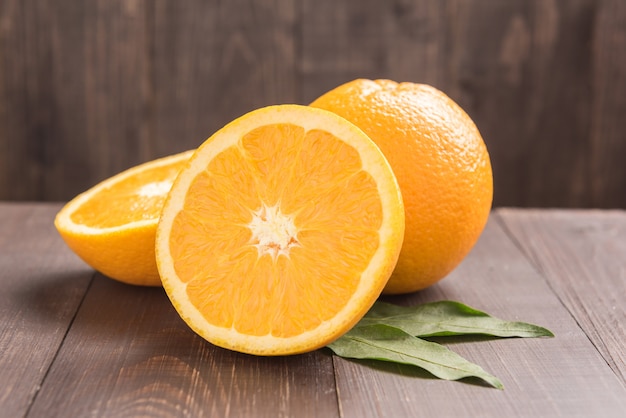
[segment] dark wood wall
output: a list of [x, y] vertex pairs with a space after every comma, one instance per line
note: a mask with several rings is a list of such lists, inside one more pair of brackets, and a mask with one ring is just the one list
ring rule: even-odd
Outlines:
[[107, 177], [135, 164], [195, 147], [226, 122], [254, 108], [276, 103], [307, 103], [334, 86], [357, 77], [380, 78], [429, 83], [443, 90], [465, 108], [481, 130], [491, 154], [495, 183], [495, 206], [626, 207], [626, 0], [222, 0], [0, 0], [0, 200], [65, 200]]

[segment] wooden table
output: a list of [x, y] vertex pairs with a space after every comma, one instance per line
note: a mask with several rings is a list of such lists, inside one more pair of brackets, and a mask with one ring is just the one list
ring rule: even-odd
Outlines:
[[195, 335], [178, 317], [161, 289], [132, 287], [111, 280], [85, 266], [63, 243], [51, 224], [60, 204], [0, 203], [0, 417], [174, 416], [257, 417], [518, 417], [626, 417], [626, 211], [495, 210], [476, 248], [450, 276], [428, 290], [400, 298], [404, 302], [419, 303], [444, 299], [457, 300], [504, 319], [527, 321], [547, 327], [555, 333], [555, 338], [517, 339], [455, 339], [446, 345], [501, 379], [506, 387], [502, 392], [472, 380], [454, 382], [438, 380], [417, 368], [340, 359], [325, 349], [302, 355], [272, 358], [254, 357], [216, 348]]

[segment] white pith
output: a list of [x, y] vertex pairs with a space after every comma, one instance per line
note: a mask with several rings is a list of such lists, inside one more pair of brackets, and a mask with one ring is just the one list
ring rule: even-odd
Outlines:
[[144, 185], [137, 191], [137, 195], [143, 197], [147, 197], [166, 196], [171, 188], [173, 182], [169, 180], [165, 180], [167, 181], [152, 182]]
[[248, 225], [252, 233], [252, 243], [257, 248], [259, 257], [268, 254], [275, 260], [279, 255], [289, 256], [289, 252], [292, 247], [299, 245], [297, 238], [297, 229], [293, 221], [293, 217], [282, 213], [278, 204], [269, 207], [263, 204], [259, 209], [253, 212], [253, 219]]

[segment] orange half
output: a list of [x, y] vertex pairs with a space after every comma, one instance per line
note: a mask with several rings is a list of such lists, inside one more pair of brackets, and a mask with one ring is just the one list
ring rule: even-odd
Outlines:
[[350, 329], [368, 310], [380, 294], [396, 264], [404, 232], [404, 211], [398, 184], [388, 163], [376, 145], [357, 127], [331, 112], [300, 105], [282, 105], [263, 108], [244, 115], [218, 131], [199, 148], [177, 178], [166, 201], [157, 230], [156, 249], [157, 263], [164, 287], [175, 308], [192, 329], [211, 343], [229, 349], [259, 355], [277, 355], [301, 353], [324, 346]]
[[189, 151], [158, 159], [133, 167], [105, 180], [75, 197], [60, 210], [55, 219], [55, 227], [68, 246], [89, 265], [109, 277], [128, 284], [154, 286], [161, 286], [155, 258], [155, 242], [156, 228], [163, 204], [175, 178], [180, 170], [188, 161], [194, 151]]

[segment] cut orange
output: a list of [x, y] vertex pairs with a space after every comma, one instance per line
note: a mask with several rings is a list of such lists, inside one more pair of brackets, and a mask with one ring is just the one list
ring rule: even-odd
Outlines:
[[55, 219], [56, 228], [69, 247], [90, 266], [111, 278], [130, 284], [153, 286], [160, 286], [161, 282], [157, 270], [154, 250], [156, 227], [165, 198], [176, 176], [192, 155], [193, 150], [159, 159], [133, 167], [100, 183], [71, 200], [60, 210]]
[[177, 178], [165, 203], [157, 231], [156, 248], [157, 263], [165, 290], [180, 315], [195, 332], [217, 346], [256, 355], [280, 355], [306, 352], [326, 345], [351, 328], [368, 310], [382, 291], [395, 265], [402, 243], [404, 228], [404, 211], [400, 191], [391, 168], [377, 146], [357, 127], [331, 112], [299, 105], [282, 105], [263, 108], [244, 115], [218, 131], [201, 146]]

